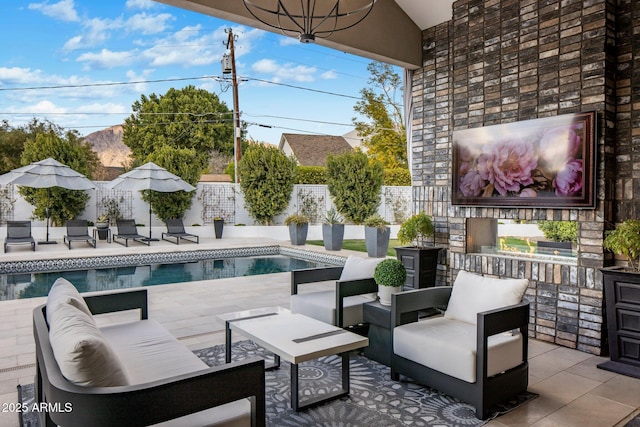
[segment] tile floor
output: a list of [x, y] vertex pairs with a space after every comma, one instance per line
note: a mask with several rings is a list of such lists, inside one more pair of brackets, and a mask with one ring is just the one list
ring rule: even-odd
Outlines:
[[[640, 380], [597, 369], [596, 365], [606, 359], [537, 340], [530, 340], [530, 390], [541, 396], [517, 409], [488, 423], [492, 427], [511, 426], [622, 426], [632, 417], [640, 406]], [[148, 287], [150, 316], [160, 322], [192, 350], [224, 343], [223, 325], [214, 317], [219, 313], [272, 305], [287, 306], [290, 289], [288, 273]], [[0, 302], [0, 427], [13, 427], [18, 425], [18, 414], [6, 411], [6, 404], [17, 402], [16, 385], [32, 383], [34, 372], [34, 345], [31, 330], [31, 313], [34, 307], [45, 302], [43, 298]], [[193, 250], [195, 245], [187, 244], [176, 246], [166, 242], [153, 242], [151, 248], [137, 245], [126, 248], [112, 244], [99, 244], [98, 249], [75, 247], [70, 251], [61, 245], [39, 246], [35, 253], [13, 246], [9, 254], [2, 255], [1, 260], [80, 256], [158, 251]], [[263, 244], [286, 243], [263, 239], [204, 239], [197, 249], [250, 246]], [[101, 321], [110, 322], [127, 318], [121, 315], [104, 317]], [[306, 246], [305, 249], [323, 251], [320, 247]]]

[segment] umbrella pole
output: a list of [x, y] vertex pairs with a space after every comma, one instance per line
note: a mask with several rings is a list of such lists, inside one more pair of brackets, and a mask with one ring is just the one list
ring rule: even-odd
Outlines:
[[152, 204], [151, 206], [152, 191], [150, 191], [149, 198], [149, 236], [147, 239], [148, 242], [155, 241], [159, 241], [159, 239], [155, 238], [157, 239], [152, 238], [152, 226], [151, 228], [152, 222], [151, 224], [152, 218]]
[[38, 244], [57, 244], [57, 241], [53, 240], [49, 240], [49, 231], [50, 211], [49, 207], [50, 201], [50, 188], [47, 188], [47, 206], [45, 210], [46, 214], [46, 240], [44, 241], [39, 241]]

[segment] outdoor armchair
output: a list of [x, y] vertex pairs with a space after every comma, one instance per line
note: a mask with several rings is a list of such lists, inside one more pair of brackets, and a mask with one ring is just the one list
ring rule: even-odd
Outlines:
[[[339, 327], [352, 327], [363, 323], [363, 303], [376, 300], [377, 285], [373, 278], [374, 267], [384, 258], [363, 258], [349, 255], [343, 267], [325, 267], [309, 269], [295, 270], [291, 272], [291, 287], [290, 308], [293, 313], [299, 313]], [[317, 283], [331, 281], [334, 285], [334, 289], [309, 292], [299, 292], [301, 285]]]
[[[199, 236], [187, 232], [186, 233], [182, 218], [177, 218], [173, 219], [169, 219], [165, 221], [167, 228], [167, 232], [163, 232], [161, 237], [162, 239], [179, 245], [181, 239], [196, 243], [199, 243]], [[169, 238], [174, 238], [175, 241], [170, 240]]]
[[73, 241], [84, 241], [95, 248], [96, 248], [96, 239], [90, 235], [88, 231], [88, 224], [86, 220], [68, 220], [66, 223], [67, 234], [63, 238], [63, 242], [68, 245], [68, 248], [71, 249], [71, 245]]
[[4, 244], [4, 252], [6, 253], [8, 249], [8, 245], [19, 244], [30, 244], [33, 251], [35, 251], [35, 241], [31, 234], [31, 221], [7, 221], [6, 225], [7, 229], [6, 228], [7, 233]]
[[[113, 237], [113, 241], [120, 244], [128, 247], [128, 241], [131, 240], [150, 246], [150, 239], [138, 233], [136, 224], [134, 219], [120, 219], [116, 221], [117, 229], [117, 233]], [[119, 238], [124, 240], [124, 244], [120, 241], [116, 240]]]
[[[460, 271], [453, 287], [438, 287], [413, 290], [392, 295], [392, 342], [391, 379], [397, 381], [402, 374], [421, 384], [434, 388], [473, 405], [478, 419], [487, 419], [491, 408], [499, 403], [525, 391], [528, 385], [528, 336], [529, 302], [522, 299], [529, 282], [525, 279], [497, 279]], [[403, 314], [447, 306], [443, 316], [437, 316], [403, 324]]]

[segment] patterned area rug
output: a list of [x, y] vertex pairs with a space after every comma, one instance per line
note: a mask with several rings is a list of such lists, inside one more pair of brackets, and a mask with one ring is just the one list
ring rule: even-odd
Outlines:
[[[488, 422], [477, 419], [472, 406], [428, 388], [407, 381], [397, 382], [391, 381], [388, 367], [370, 360], [358, 353], [352, 353], [350, 360], [350, 396], [296, 413], [290, 408], [290, 396], [289, 363], [282, 362], [281, 369], [266, 372], [267, 424], [276, 427], [327, 426], [361, 427], [419, 426], [479, 426]], [[301, 401], [307, 396], [329, 392], [339, 387], [341, 375], [341, 359], [335, 355], [301, 364], [299, 369]], [[234, 360], [252, 356], [266, 357], [271, 361], [271, 356], [261, 347], [250, 341], [241, 341], [234, 344], [232, 352]], [[210, 366], [224, 364], [224, 346], [216, 346], [194, 352]], [[490, 419], [505, 413], [536, 397], [535, 393], [524, 393], [496, 408]], [[19, 386], [20, 403], [28, 407], [33, 403], [33, 385]], [[21, 417], [21, 426], [26, 427], [37, 427], [35, 416], [26, 411]]]

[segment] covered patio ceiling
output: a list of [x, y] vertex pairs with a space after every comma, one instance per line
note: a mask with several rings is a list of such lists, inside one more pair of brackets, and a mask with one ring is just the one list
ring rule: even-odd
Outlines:
[[[324, 39], [317, 38], [316, 43], [341, 51], [392, 64], [409, 69], [419, 68], [422, 64], [422, 30], [426, 29], [451, 19], [453, 0], [377, 0], [371, 14], [362, 22], [352, 28], [334, 33], [330, 38]], [[271, 32], [278, 32], [255, 19], [247, 10], [241, 0], [155, 0], [163, 3]]]

